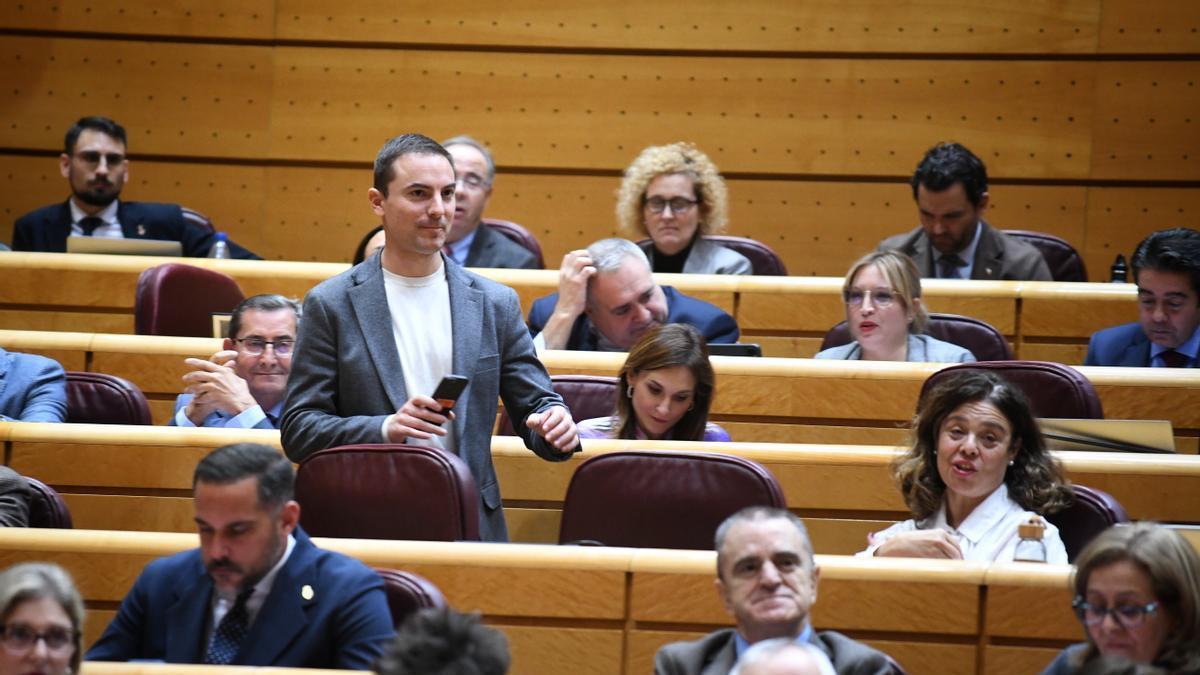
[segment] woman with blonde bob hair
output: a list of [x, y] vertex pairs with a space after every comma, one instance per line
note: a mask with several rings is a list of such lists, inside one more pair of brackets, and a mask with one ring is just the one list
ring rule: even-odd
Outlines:
[[[944, 378], [922, 397], [914, 425], [912, 447], [893, 464], [892, 472], [913, 518], [871, 535], [868, 548], [859, 555], [964, 559], [984, 562], [1013, 560], [1020, 525], [1035, 514], [1051, 513], [1069, 504], [1073, 496], [1059, 464], [1048, 452], [1039, 426], [1022, 391], [993, 372], [985, 370], [963, 370]], [[1055, 526], [1047, 522], [1043, 538], [1049, 563], [1068, 563], [1067, 553]]]
[[849, 343], [821, 351], [814, 357], [819, 359], [872, 360], [952, 363], [959, 362], [975, 362], [975, 358], [968, 349], [923, 334], [928, 322], [928, 315], [921, 299], [920, 275], [914, 262], [907, 255], [891, 250], [868, 253], [852, 265], [843, 283], [843, 297], [847, 325], [853, 340]]
[[1072, 675], [1101, 657], [1123, 657], [1140, 664], [1150, 664], [1171, 673], [1200, 673], [1200, 556], [1181, 534], [1150, 522], [1111, 527], [1091, 542], [1078, 557], [1072, 581], [1075, 593], [1073, 606], [1084, 627], [1089, 642], [1071, 646], [1061, 653], [1042, 675]]
[[730, 249], [705, 239], [704, 235], [722, 233], [726, 225], [727, 196], [724, 182], [713, 162], [693, 144], [681, 142], [645, 148], [626, 170], [617, 198], [616, 213], [619, 226], [630, 238], [650, 237], [642, 246], [654, 272], [711, 274], [753, 274], [752, 265], [746, 257]]
[[23, 563], [9, 568], [0, 574], [0, 673], [19, 673], [34, 672], [55, 675], [78, 672], [82, 658], [83, 602], [70, 576], [59, 566], [45, 563]]
[[715, 378], [704, 337], [696, 328], [687, 324], [669, 324], [650, 328], [631, 349], [619, 375], [619, 392], [614, 416], [587, 420], [578, 424], [580, 438], [609, 438], [727, 442], [731, 439], [724, 429], [707, 421], [714, 390]]

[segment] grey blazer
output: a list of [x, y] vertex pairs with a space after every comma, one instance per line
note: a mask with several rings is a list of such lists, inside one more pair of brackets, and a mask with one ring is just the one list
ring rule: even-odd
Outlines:
[[[297, 462], [317, 450], [349, 444], [385, 442], [380, 431], [385, 418], [399, 409], [411, 395], [406, 390], [384, 287], [379, 253], [311, 290], [306, 297], [281, 423], [282, 444], [288, 457]], [[453, 339], [453, 372], [471, 378], [455, 409], [454, 429], [459, 446], [458, 455], [469, 465], [480, 493], [480, 535], [484, 541], [506, 541], [507, 535], [496, 474], [492, 463], [490, 442], [500, 396], [526, 446], [548, 461], [567, 459], [522, 424], [528, 415], [564, 402], [553, 390], [547, 373], [537, 358], [514, 291], [446, 261]]]
[[[1053, 281], [1043, 255], [1032, 245], [1005, 234], [982, 221], [979, 244], [976, 249], [971, 279], [982, 280], [1018, 280]], [[922, 228], [918, 226], [915, 230], [887, 238], [878, 245], [877, 250], [898, 250], [906, 254], [914, 260], [923, 278], [933, 278], [937, 276], [932, 248]]]
[[[728, 628], [716, 631], [696, 641], [670, 643], [656, 653], [654, 675], [727, 675], [736, 663], [736, 642], [734, 629]], [[896, 675], [898, 672], [887, 655], [834, 631], [823, 631], [813, 633], [811, 644], [822, 650], [828, 656], [838, 675]]]
[[[936, 339], [927, 335], [910, 333], [908, 337], [907, 362], [960, 363], [973, 362], [977, 360], [970, 351], [958, 345]], [[862, 349], [856, 340], [847, 344], [829, 348], [816, 354], [814, 358], [819, 359], [862, 360]]]
[[481, 223], [477, 228], [475, 236], [465, 260], [465, 267], [527, 269], [540, 269], [533, 253], [510, 239], [505, 235]]
[[[699, 236], [694, 243], [684, 264], [682, 272], [690, 274], [716, 274], [749, 275], [754, 274], [750, 260], [738, 252]], [[652, 241], [648, 241], [641, 246], [653, 268], [654, 247]]]

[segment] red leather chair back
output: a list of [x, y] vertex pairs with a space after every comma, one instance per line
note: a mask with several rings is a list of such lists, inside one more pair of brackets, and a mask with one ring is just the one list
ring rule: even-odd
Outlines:
[[[986, 322], [970, 317], [951, 314], [930, 313], [926, 331], [931, 337], [963, 347], [971, 351], [977, 360], [986, 361], [1000, 361], [1013, 359], [1008, 342], [998, 330]], [[822, 350], [846, 344], [853, 341], [847, 323], [843, 320], [827, 332], [820, 348]]]
[[1073, 562], [1086, 545], [1102, 532], [1116, 524], [1129, 522], [1126, 510], [1110, 495], [1100, 490], [1079, 485], [1073, 485], [1074, 501], [1069, 507], [1056, 513], [1047, 515], [1046, 519], [1057, 527], [1068, 554], [1069, 561]]
[[64, 500], [55, 490], [38, 480], [31, 477], [24, 477], [30, 488], [30, 503], [29, 526], [35, 528], [48, 528], [73, 529], [73, 524], [70, 512]]
[[1032, 245], [1042, 253], [1054, 281], [1075, 282], [1088, 282], [1088, 277], [1085, 263], [1074, 247], [1065, 240], [1057, 236], [1041, 232], [1022, 230], [1002, 230], [1005, 234], [1014, 237]]
[[213, 333], [211, 315], [218, 312], [231, 312], [245, 297], [237, 282], [231, 277], [223, 273], [180, 263], [168, 263], [144, 270], [138, 280], [135, 305], [135, 331], [141, 335], [165, 335], [199, 337], [211, 337]]
[[723, 520], [744, 507], [758, 505], [787, 508], [781, 488], [772, 474], [759, 464], [737, 456], [702, 453], [628, 451], [602, 454], [583, 462], [576, 470], [569, 484], [564, 504], [559, 543], [594, 542], [611, 546], [712, 550], [715, 531]]
[[993, 370], [1020, 388], [1029, 400], [1034, 416], [1041, 418], [1087, 419], [1103, 419], [1104, 415], [1099, 397], [1091, 383], [1079, 371], [1059, 363], [1017, 360], [958, 364], [940, 370], [929, 377], [924, 383], [920, 394], [922, 399], [937, 381], [958, 370], [974, 368]]
[[481, 220], [482, 225], [489, 227], [499, 232], [528, 250], [534, 254], [539, 269], [544, 269], [545, 265], [542, 250], [540, 244], [530, 231], [517, 223], [505, 220], [485, 218]]
[[[567, 375], [553, 375], [551, 379], [554, 390], [562, 397], [573, 418], [577, 422], [588, 419], [612, 415], [615, 409], [617, 394], [618, 378], [608, 376]], [[501, 410], [498, 426], [498, 435], [509, 436], [516, 435], [506, 410]]]
[[783, 276], [788, 276], [785, 264], [777, 253], [768, 245], [753, 239], [728, 235], [706, 235], [706, 239], [737, 252], [749, 259], [752, 265], [754, 275]]
[[384, 583], [389, 609], [392, 616], [394, 627], [398, 627], [409, 615], [421, 609], [436, 608], [447, 608], [448, 604], [442, 592], [430, 581], [413, 573], [399, 570], [383, 568], [374, 568]]
[[151, 413], [145, 396], [137, 386], [120, 377], [101, 373], [73, 371], [67, 371], [67, 423], [74, 423], [148, 425], [152, 423]]
[[479, 539], [479, 493], [469, 468], [459, 457], [434, 448], [418, 446], [381, 444], [344, 446], [320, 451], [301, 461], [296, 475], [295, 496], [301, 507], [301, 524], [310, 535], [332, 537], [448, 541]]

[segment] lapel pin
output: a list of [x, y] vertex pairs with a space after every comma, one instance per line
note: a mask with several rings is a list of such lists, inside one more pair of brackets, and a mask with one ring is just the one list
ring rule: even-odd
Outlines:
[[146, 231], [144, 225], [139, 224], [137, 227], [137, 234], [140, 236], [144, 236], [146, 235]]
[[315, 594], [313, 587], [310, 585], [305, 584], [301, 589], [300, 595], [304, 600], [309, 601], [314, 598]]

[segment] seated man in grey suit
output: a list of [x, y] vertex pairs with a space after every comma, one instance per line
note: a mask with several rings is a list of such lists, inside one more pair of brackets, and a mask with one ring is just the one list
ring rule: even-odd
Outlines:
[[296, 301], [279, 295], [261, 294], [245, 299], [234, 309], [229, 326], [229, 337], [225, 338], [223, 348], [208, 360], [189, 358], [184, 362], [194, 369], [182, 378], [189, 386], [176, 400], [174, 416], [168, 424], [183, 427], [212, 427], [277, 429], [290, 370], [301, 309]]
[[491, 193], [495, 175], [495, 164], [488, 149], [471, 137], [463, 135], [447, 139], [442, 144], [452, 157], [457, 178], [453, 222], [445, 245], [449, 259], [465, 267], [510, 268], [539, 269], [537, 261], [533, 253], [492, 228], [480, 224]]
[[728, 675], [740, 656], [753, 644], [773, 638], [784, 638], [813, 645], [822, 651], [840, 674], [890, 674], [896, 672], [890, 659], [884, 654], [833, 631], [816, 632], [809, 621], [809, 613], [816, 599], [819, 575], [806, 529], [800, 519], [786, 510], [757, 506], [743, 509], [725, 520], [716, 532], [717, 570], [716, 589], [723, 603], [736, 622], [736, 627], [719, 630], [695, 641], [667, 644], [656, 654], [655, 675]]
[[899, 250], [913, 258], [924, 278], [999, 280], [1053, 280], [1042, 254], [1034, 247], [991, 227], [982, 217], [989, 200], [986, 168], [982, 161], [961, 144], [943, 142], [930, 149], [919, 164], [911, 180], [913, 195], [918, 207], [921, 225], [912, 231], [885, 239], [877, 250]]
[[[454, 211], [457, 180], [450, 154], [436, 142], [419, 134], [404, 134], [388, 141], [376, 157], [374, 183], [367, 196], [374, 213], [381, 218], [386, 232], [384, 248], [355, 267], [318, 285], [307, 294], [296, 348], [304, 356], [294, 364], [288, 384], [281, 429], [283, 449], [296, 462], [321, 449], [360, 443], [404, 443], [434, 446], [459, 455], [470, 467], [480, 494], [480, 536], [487, 541], [507, 540], [496, 473], [491, 458], [491, 436], [500, 397], [526, 445], [545, 460], [565, 460], [578, 446], [576, 426], [533, 349], [514, 290], [447, 263], [441, 253]], [[430, 397], [444, 376], [454, 374], [470, 378], [452, 413]]]
[[1137, 246], [1132, 259], [1134, 280], [1137, 285], [1139, 321], [1108, 328], [1093, 334], [1089, 342], [1085, 365], [1110, 366], [1197, 368], [1200, 351], [1200, 232], [1187, 228], [1176, 228], [1152, 233]]

